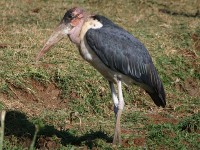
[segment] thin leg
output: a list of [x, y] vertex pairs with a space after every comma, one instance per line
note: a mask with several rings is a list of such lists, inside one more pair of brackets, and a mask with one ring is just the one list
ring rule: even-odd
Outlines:
[[122, 90], [122, 84], [121, 80], [118, 80], [117, 84], [118, 88], [119, 101], [118, 108], [119, 109], [123, 110], [124, 106], [124, 102]]
[[121, 135], [121, 130], [120, 119], [122, 112], [121, 108], [120, 110], [119, 108], [117, 115], [117, 117], [115, 127], [114, 136], [113, 140], [113, 144], [116, 145], [117, 143], [121, 145], [122, 144]]
[[122, 144], [121, 135], [121, 129], [120, 120], [123, 108], [124, 108], [124, 103], [122, 91], [122, 84], [121, 80], [118, 80], [117, 84], [118, 88], [118, 93], [119, 101], [117, 109], [118, 110], [117, 113], [116, 121], [115, 130], [113, 141], [113, 144], [116, 144], [118, 142], [120, 144]]
[[109, 81], [110, 89], [111, 89], [112, 97], [114, 105], [114, 110], [115, 116], [117, 119], [118, 105], [119, 103], [116, 92], [114, 85], [114, 83]]

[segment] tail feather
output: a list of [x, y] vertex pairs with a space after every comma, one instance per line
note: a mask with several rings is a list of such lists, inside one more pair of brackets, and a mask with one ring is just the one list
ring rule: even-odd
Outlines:
[[166, 106], [165, 93], [155, 93], [157, 92], [153, 93], [147, 92], [150, 96], [154, 102], [157, 106], [162, 106], [164, 108]]
[[166, 97], [164, 89], [162, 82], [159, 77], [157, 72], [153, 64], [150, 64], [149, 67], [148, 73], [147, 77], [145, 81], [146, 81], [146, 85], [148, 85], [150, 90], [146, 89], [146, 91], [150, 96], [154, 102], [157, 106], [162, 106], [164, 108], [166, 105]]

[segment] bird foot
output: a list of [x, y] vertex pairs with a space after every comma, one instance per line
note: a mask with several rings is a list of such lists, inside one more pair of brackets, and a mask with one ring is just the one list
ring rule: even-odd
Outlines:
[[120, 146], [122, 144], [121, 135], [117, 134], [119, 135], [114, 136], [113, 141], [113, 143], [111, 144], [115, 145], [119, 144]]

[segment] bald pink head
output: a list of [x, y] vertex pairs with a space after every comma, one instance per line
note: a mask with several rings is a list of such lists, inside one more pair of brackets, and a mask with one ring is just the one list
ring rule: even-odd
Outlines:
[[44, 45], [42, 49], [38, 54], [36, 58], [36, 61], [38, 61], [46, 52], [50, 50], [50, 48], [65, 37], [67, 37], [69, 36], [71, 41], [75, 43], [75, 44], [79, 44], [80, 42], [80, 40], [79, 35], [83, 24], [85, 19], [88, 15], [86, 13], [83, 9], [78, 7], [74, 7], [74, 8], [68, 10], [65, 14], [59, 25], [56, 28], [52, 34]]

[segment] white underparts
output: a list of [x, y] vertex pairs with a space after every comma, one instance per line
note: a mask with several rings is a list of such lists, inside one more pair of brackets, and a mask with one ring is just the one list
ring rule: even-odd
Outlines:
[[92, 28], [93, 29], [97, 29], [102, 27], [103, 26], [99, 21], [95, 20], [94, 20], [91, 18], [87, 20], [83, 25], [80, 35], [81, 42], [80, 53], [83, 58], [88, 61], [92, 61], [92, 60], [94, 56], [94, 55], [97, 56], [93, 53], [95, 52], [91, 51], [86, 41], [85, 36], [86, 32], [90, 29]]
[[[125, 84], [129, 84], [133, 83], [133, 80], [127, 76], [124, 75], [118, 72], [116, 72], [107, 67], [100, 59], [90, 47], [87, 42], [86, 38], [85, 37], [86, 32], [90, 29], [97, 29], [103, 27], [103, 26], [98, 20], [94, 20], [91, 18], [84, 22], [80, 35], [80, 44], [79, 49], [80, 55], [96, 69], [109, 81], [114, 82], [112, 83], [117, 83], [117, 82], [120, 77], [121, 81], [125, 82]], [[116, 105], [117, 104], [117, 100], [115, 97], [116, 101]]]

